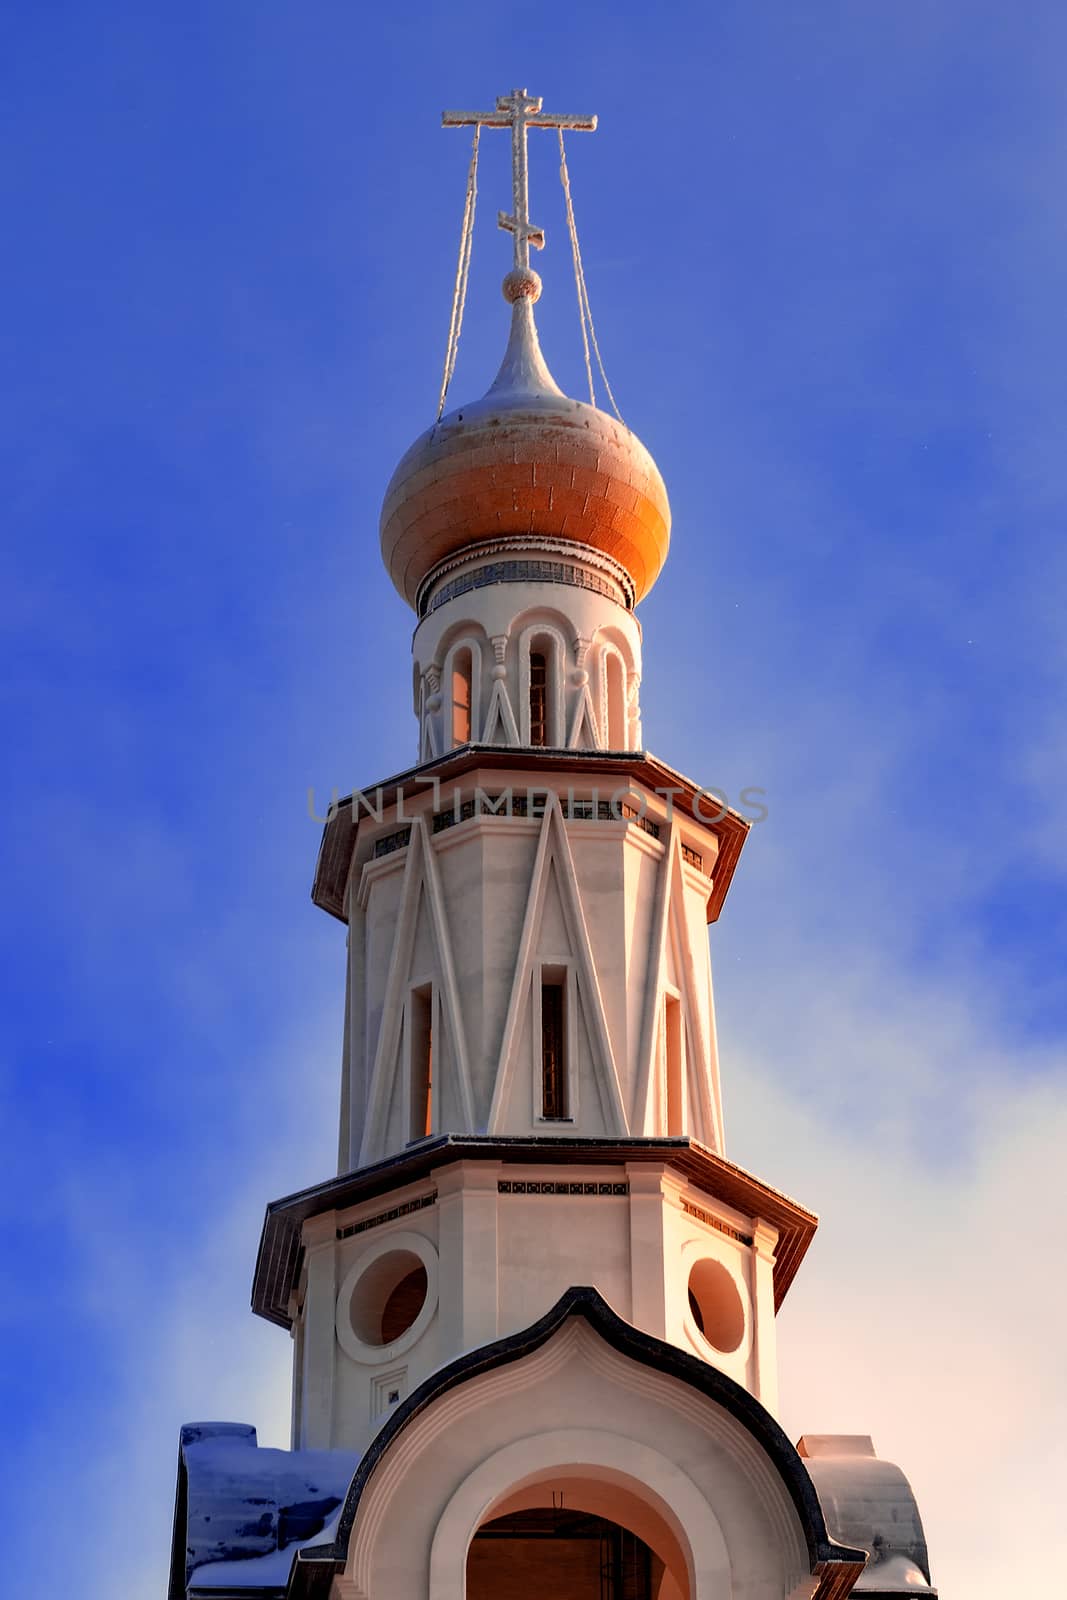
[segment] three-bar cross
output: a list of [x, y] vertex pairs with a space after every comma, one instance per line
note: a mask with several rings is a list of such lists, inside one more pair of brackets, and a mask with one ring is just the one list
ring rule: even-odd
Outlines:
[[448, 127], [479, 125], [483, 127], [511, 127], [512, 138], [513, 213], [498, 213], [498, 225], [514, 235], [514, 267], [529, 269], [529, 247], [544, 248], [544, 230], [531, 225], [529, 215], [527, 151], [527, 128], [535, 127], [595, 131], [597, 124], [597, 116], [558, 115], [541, 113], [542, 99], [528, 95], [524, 87], [497, 99], [495, 112], [443, 112], [442, 125]]

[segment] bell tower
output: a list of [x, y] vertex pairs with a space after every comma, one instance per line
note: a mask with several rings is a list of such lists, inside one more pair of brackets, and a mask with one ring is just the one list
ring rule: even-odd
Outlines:
[[[269, 1593], [377, 1600], [554, 1593], [562, 1600], [828, 1600], [851, 1593], [876, 1545], [861, 1512], [871, 1489], [893, 1500], [892, 1588], [867, 1593], [931, 1592], [911, 1490], [863, 1441], [808, 1438], [798, 1454], [778, 1428], [775, 1315], [816, 1229], [815, 1215], [727, 1159], [706, 926], [721, 914], [749, 823], [646, 749], [640, 705], [642, 638], [636, 611], [667, 559], [671, 520], [666, 488], [650, 453], [619, 416], [564, 394], [549, 373], [534, 321], [543, 283], [529, 262], [545, 235], [530, 222], [526, 153], [530, 130], [552, 129], [559, 141], [586, 346], [595, 348], [567, 175], [563, 132], [594, 130], [595, 117], [549, 115], [522, 89], [485, 112], [445, 113], [444, 124], [475, 129], [456, 292], [439, 416], [402, 457], [384, 493], [380, 551], [390, 579], [412, 609], [413, 764], [331, 806], [315, 871], [313, 901], [346, 929], [347, 963], [337, 1175], [268, 1206], [254, 1279], [253, 1308], [293, 1337], [292, 1452], [265, 1452], [236, 1425], [204, 1425], [182, 1444], [178, 1515], [189, 1551], [196, 1501], [215, 1561], [177, 1563], [171, 1596], [253, 1589], [254, 1551], [219, 1556], [212, 1484], [267, 1480], [279, 1517], [260, 1572], [284, 1577]], [[502, 283], [511, 321], [501, 366], [484, 397], [444, 410], [467, 285], [480, 135], [507, 128], [512, 146], [511, 266]], [[316, 1500], [338, 1511], [305, 1538], [283, 1531], [282, 1499]], [[829, 1531], [817, 1489], [821, 1476], [862, 1508], [838, 1539]]]

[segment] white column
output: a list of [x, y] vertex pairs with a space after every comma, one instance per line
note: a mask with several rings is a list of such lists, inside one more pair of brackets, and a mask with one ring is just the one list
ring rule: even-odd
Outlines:
[[498, 1249], [497, 1226], [499, 1163], [459, 1162], [435, 1176], [438, 1188], [441, 1357], [443, 1362], [466, 1350], [491, 1342], [498, 1336]]
[[303, 1389], [300, 1408], [303, 1448], [327, 1449], [332, 1447], [333, 1393], [336, 1343], [335, 1324], [337, 1285], [337, 1266], [336, 1213], [331, 1211], [304, 1221], [302, 1238], [306, 1252], [308, 1277], [304, 1304]]
[[293, 1318], [290, 1331], [293, 1349], [290, 1443], [290, 1450], [300, 1449], [302, 1436], [301, 1407], [304, 1380], [303, 1361], [303, 1321], [298, 1310], [291, 1305], [295, 1297], [290, 1295], [290, 1314]]
[[778, 1380], [776, 1358], [776, 1332], [773, 1273], [778, 1235], [777, 1229], [757, 1219], [754, 1225], [751, 1259], [752, 1269], [751, 1285], [754, 1320], [754, 1333], [752, 1351], [752, 1387], [755, 1395], [772, 1415], [778, 1415]]
[[630, 1222], [631, 1322], [640, 1329], [662, 1339], [667, 1339], [665, 1227], [666, 1204], [663, 1186], [663, 1168], [627, 1164], [626, 1169], [630, 1191]]
[[350, 1170], [351, 1084], [351, 1012], [352, 988], [351, 977], [352, 939], [350, 930], [346, 937], [346, 956], [349, 975], [346, 981], [344, 1015], [337, 1172], [340, 1176]]
[[366, 980], [365, 969], [366, 913], [350, 885], [350, 908], [346, 1002], [346, 1051], [347, 1093], [342, 1102], [342, 1122], [340, 1143], [343, 1159], [338, 1171], [344, 1173], [357, 1167], [365, 1120], [368, 1071], [366, 1039]]

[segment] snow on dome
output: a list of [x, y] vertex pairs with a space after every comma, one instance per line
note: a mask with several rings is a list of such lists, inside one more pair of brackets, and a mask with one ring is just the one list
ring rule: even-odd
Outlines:
[[499, 374], [483, 399], [450, 412], [420, 437], [402, 458], [388, 486], [381, 515], [382, 558], [399, 593], [415, 606], [421, 584], [437, 564], [463, 548], [501, 536], [541, 536], [584, 544], [615, 559], [631, 575], [638, 600], [648, 592], [662, 568], [669, 544], [670, 512], [664, 483], [650, 453], [624, 424], [596, 408], [565, 396], [551, 377], [540, 349], [532, 313], [532, 294], [513, 298], [511, 334]]

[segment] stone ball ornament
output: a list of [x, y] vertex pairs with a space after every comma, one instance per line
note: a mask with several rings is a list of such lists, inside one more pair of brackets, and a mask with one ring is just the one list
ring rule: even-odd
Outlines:
[[504, 277], [502, 284], [502, 291], [504, 298], [510, 305], [521, 299], [528, 299], [534, 304], [540, 299], [543, 287], [542, 279], [537, 272], [529, 268], [515, 268]]

